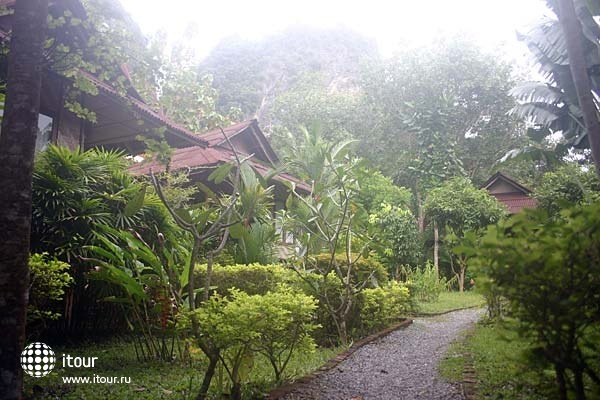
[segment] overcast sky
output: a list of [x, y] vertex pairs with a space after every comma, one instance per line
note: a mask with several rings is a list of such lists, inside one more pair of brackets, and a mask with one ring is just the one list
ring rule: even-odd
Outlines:
[[472, 37], [486, 47], [517, 61], [526, 50], [516, 40], [516, 30], [524, 31], [543, 15], [550, 15], [542, 0], [366, 0], [362, 1], [344, 0], [310, 0], [296, 1], [274, 0], [219, 0], [213, 1], [191, 0], [120, 0], [146, 35], [161, 29], [168, 33], [170, 40], [179, 40], [188, 26], [192, 24], [197, 32], [197, 37], [193, 43], [200, 57], [205, 56], [224, 37], [236, 35], [249, 39], [258, 39], [294, 24], [328, 27], [346, 26], [376, 40], [380, 50], [384, 56], [389, 56], [401, 45], [418, 46], [435, 40], [446, 35], [464, 34]]

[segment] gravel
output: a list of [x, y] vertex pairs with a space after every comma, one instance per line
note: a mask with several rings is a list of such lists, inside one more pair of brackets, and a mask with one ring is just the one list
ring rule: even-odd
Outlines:
[[284, 397], [285, 400], [359, 400], [408, 400], [413, 399], [460, 400], [464, 398], [459, 387], [442, 380], [437, 371], [437, 366], [448, 346], [463, 331], [469, 328], [482, 315], [482, 310], [469, 309], [449, 313], [441, 316], [415, 319], [413, 324], [406, 328], [391, 333], [385, 337], [366, 345], [359, 349], [336, 367], [326, 372], [307, 384], [296, 389]]

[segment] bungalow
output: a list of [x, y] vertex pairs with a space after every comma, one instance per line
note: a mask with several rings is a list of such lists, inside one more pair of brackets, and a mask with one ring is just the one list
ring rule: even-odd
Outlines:
[[526, 187], [520, 184], [510, 177], [500, 172], [497, 172], [484, 183], [482, 187], [486, 190], [501, 203], [504, 204], [510, 214], [514, 214], [519, 212], [524, 208], [537, 208], [537, 200], [531, 197], [532, 191]]
[[[122, 65], [117, 67], [124, 80], [125, 90], [119, 90], [110, 83], [88, 72], [80, 70], [80, 75], [97, 88], [97, 95], [85, 95], [78, 99], [81, 105], [96, 114], [94, 123], [80, 118], [65, 107], [69, 89], [73, 84], [72, 80], [50, 70], [44, 71], [36, 151], [42, 150], [50, 143], [63, 145], [73, 149], [79, 147], [83, 149], [98, 147], [110, 149], [122, 149], [132, 156], [145, 152], [145, 145], [138, 137], [152, 137], [159, 128], [169, 145], [175, 149], [171, 169], [189, 169], [192, 180], [206, 182], [209, 174], [207, 170], [232, 159], [233, 152], [223, 134], [227, 136], [237, 152], [246, 156], [253, 155], [249, 161], [256, 170], [265, 176], [278, 165], [279, 158], [260, 129], [256, 120], [247, 121], [203, 134], [193, 132], [170, 119], [159, 110], [155, 110], [147, 104], [133, 86], [127, 66]], [[81, 19], [86, 17], [85, 10], [78, 0], [50, 0], [49, 12], [56, 17], [64, 15], [65, 10]], [[301, 191], [307, 192], [309, 187], [288, 174], [280, 173], [273, 178], [276, 206], [282, 208], [287, 191], [286, 181], [294, 182]], [[9, 40], [12, 23], [12, 14], [8, 12], [0, 15], [0, 40]], [[160, 171], [160, 166], [150, 163], [135, 165], [130, 169], [133, 174], [148, 174], [150, 167]], [[76, 40], [87, 35], [81, 26], [69, 26], [69, 40]], [[12, 8], [16, 0], [0, 0], [0, 7]]]

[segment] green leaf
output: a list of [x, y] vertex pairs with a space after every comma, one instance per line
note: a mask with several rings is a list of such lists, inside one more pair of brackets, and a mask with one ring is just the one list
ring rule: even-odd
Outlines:
[[214, 183], [218, 184], [222, 183], [229, 174], [233, 168], [235, 166], [231, 163], [226, 163], [219, 166], [210, 174], [208, 178], [209, 180], [214, 182]]
[[131, 217], [135, 215], [143, 207], [147, 188], [147, 184], [143, 184], [142, 188], [140, 190], [127, 204], [124, 210], [124, 215], [127, 217]]

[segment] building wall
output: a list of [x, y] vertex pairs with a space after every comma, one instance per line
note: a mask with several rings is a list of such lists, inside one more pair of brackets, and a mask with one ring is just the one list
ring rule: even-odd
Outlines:
[[512, 185], [502, 180], [497, 180], [488, 190], [492, 195], [496, 194], [509, 193], [521, 193], [519, 190]]

